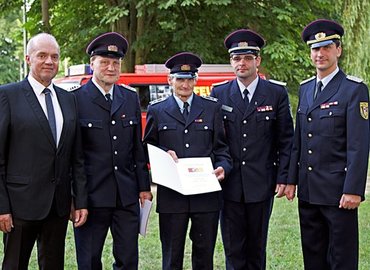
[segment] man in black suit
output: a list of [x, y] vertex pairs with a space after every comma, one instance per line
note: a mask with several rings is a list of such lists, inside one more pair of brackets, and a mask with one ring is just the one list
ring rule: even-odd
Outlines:
[[248, 29], [241, 29], [233, 32], [225, 38], [225, 46], [230, 54], [230, 62], [236, 75], [234, 80], [214, 86], [211, 96], [217, 97], [222, 106], [222, 112], [227, 139], [233, 161], [233, 169], [229, 177], [222, 183], [224, 204], [221, 215], [221, 223], [222, 235], [226, 257], [226, 270], [232, 270], [265, 270], [266, 246], [269, 220], [272, 209], [274, 194], [277, 193], [277, 197], [283, 197], [286, 183], [293, 135], [293, 124], [290, 109], [287, 90], [284, 83], [271, 80], [267, 81], [258, 76], [257, 70], [261, 62], [260, 49], [266, 44], [260, 35]]
[[298, 185], [298, 198], [301, 238], [305, 270], [326, 270], [333, 269], [353, 270], [358, 269], [358, 245], [359, 240], [358, 227], [358, 208], [364, 197], [366, 183], [369, 151], [369, 119], [368, 108], [369, 98], [368, 87], [358, 78], [347, 75], [338, 67], [338, 61], [342, 53], [341, 39], [344, 33], [343, 27], [334, 21], [323, 19], [319, 19], [308, 24], [302, 32], [302, 39], [309, 45], [311, 60], [316, 69], [316, 75], [302, 82], [299, 91], [299, 102], [297, 110], [295, 134], [289, 171], [288, 185], [285, 191], [287, 198], [293, 200], [295, 192], [295, 185]]
[[128, 42], [121, 34], [110, 32], [98, 36], [89, 45], [86, 51], [90, 56], [90, 64], [93, 71], [93, 78], [74, 93], [77, 97], [79, 112], [79, 120], [82, 131], [83, 148], [88, 187], [89, 219], [83, 227], [75, 229], [75, 234], [78, 268], [82, 270], [91, 269], [102, 269], [101, 257], [107, 232], [110, 228], [113, 239], [113, 254], [115, 261], [112, 269], [138, 269], [139, 198], [142, 204], [146, 198], [152, 200], [147, 164], [142, 142], [141, 114], [138, 96], [134, 89], [128, 86], [120, 86], [115, 84], [119, 78], [121, 67], [121, 60], [124, 56], [128, 47]]
[[[27, 45], [27, 51], [26, 60], [30, 68], [30, 72], [27, 78], [21, 82], [0, 86], [0, 229], [4, 234], [4, 250], [3, 269], [27, 269], [33, 245], [37, 239], [39, 268], [44, 269], [64, 269], [64, 248], [68, 219], [71, 213], [75, 227], [80, 227], [87, 219], [87, 192], [81, 152], [80, 130], [78, 125], [76, 101], [73, 95], [53, 85], [52, 81], [58, 70], [59, 54], [59, 47], [54, 37], [48, 34], [42, 33], [32, 38]], [[72, 195], [73, 199], [72, 209], [77, 209], [71, 211]]]
[[[157, 146], [168, 152], [176, 162], [177, 158], [198, 157], [211, 157], [215, 170], [214, 172], [219, 180], [223, 180], [231, 168], [231, 160], [225, 140], [225, 134], [222, 126], [221, 107], [214, 98], [206, 98], [198, 96], [193, 93], [197, 78], [197, 72], [202, 62], [199, 57], [191, 53], [184, 52], [176, 55], [167, 60], [166, 65], [170, 70], [168, 81], [173, 90], [173, 95], [164, 100], [159, 100], [152, 103], [148, 110], [144, 142]], [[221, 192], [212, 192], [194, 195], [184, 195], [158, 184], [157, 193], [157, 210], [159, 217], [160, 238], [162, 245], [162, 268], [166, 270], [183, 269], [183, 260], [186, 235], [189, 221], [191, 221], [190, 236], [192, 243], [192, 269], [197, 270], [213, 269], [213, 256], [217, 233], [219, 213], [222, 203]]]

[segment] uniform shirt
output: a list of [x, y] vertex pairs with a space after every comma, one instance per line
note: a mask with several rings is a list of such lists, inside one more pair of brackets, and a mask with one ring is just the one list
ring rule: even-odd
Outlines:
[[57, 138], [57, 142], [56, 144], [58, 145], [60, 138], [63, 126], [63, 116], [60, 105], [59, 104], [57, 96], [52, 84], [51, 84], [47, 87], [46, 87], [40, 83], [34, 78], [33, 78], [31, 74], [28, 75], [28, 80], [41, 106], [47, 118], [48, 118], [46, 104], [45, 98], [45, 94], [41, 92], [46, 88], [50, 89], [51, 93], [51, 97], [53, 105], [55, 116], [56, 124]]
[[[321, 81], [323, 85], [321, 89], [321, 93], [323, 91], [326, 86], [333, 78], [339, 71], [339, 70], [338, 66], [334, 71], [327, 76], [321, 79]], [[316, 80], [316, 82], [319, 82], [320, 80], [317, 75]]]
[[255, 92], [258, 82], [259, 77], [257, 76], [247, 87], [240, 81], [237, 78], [237, 83], [239, 87], [241, 94], [244, 100], [244, 90], [247, 89], [248, 91], [248, 97], [249, 101], [251, 101]]
[[106, 94], [110, 94], [110, 97], [113, 102], [113, 95], [114, 83], [112, 86], [108, 92], [109, 93], [105, 92], [105, 91], [97, 82], [93, 76], [92, 81], [94, 85], [95, 85], [105, 98], [106, 98]]
[[[175, 100], [179, 107], [182, 114], [183, 114], [184, 108], [184, 103], [180, 98], [175, 95], [172, 96], [176, 99]], [[188, 111], [189, 113], [190, 111], [193, 98], [193, 93], [187, 100], [186, 102], [189, 104]]]

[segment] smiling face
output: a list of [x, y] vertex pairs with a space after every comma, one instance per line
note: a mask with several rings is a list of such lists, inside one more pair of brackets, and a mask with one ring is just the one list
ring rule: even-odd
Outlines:
[[236, 75], [241, 82], [246, 81], [250, 82], [254, 80], [257, 76], [257, 68], [259, 67], [261, 60], [260, 56], [256, 56], [252, 54], [237, 54], [231, 56], [230, 59], [231, 66], [233, 67], [235, 75]]
[[325, 46], [311, 49], [311, 59], [313, 64], [315, 65], [319, 78], [324, 78], [335, 70], [338, 64], [338, 60], [341, 55], [342, 50], [341, 46], [339, 46], [334, 43]]
[[120, 73], [121, 65], [121, 60], [118, 58], [113, 58], [96, 55], [91, 57], [90, 62], [91, 69], [93, 70], [93, 77], [102, 88], [107, 91], [118, 81]]
[[27, 50], [26, 61], [30, 68], [30, 73], [35, 79], [46, 87], [50, 85], [52, 80], [58, 72], [59, 64], [59, 57], [60, 53], [58, 44], [52, 36], [45, 34], [37, 36], [32, 40], [31, 39]]

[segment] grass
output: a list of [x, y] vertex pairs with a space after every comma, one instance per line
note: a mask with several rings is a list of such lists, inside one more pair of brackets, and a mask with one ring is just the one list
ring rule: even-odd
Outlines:
[[[276, 199], [270, 223], [269, 237], [267, 249], [267, 269], [272, 270], [296, 270], [303, 269], [303, 263], [300, 242], [299, 228], [297, 208], [297, 200], [291, 203], [284, 199]], [[161, 270], [161, 248], [158, 233], [158, 216], [156, 212], [152, 211], [149, 223], [148, 233], [146, 237], [139, 237], [140, 257], [139, 270]], [[360, 270], [370, 269], [370, 228], [370, 201], [365, 201], [361, 206], [359, 212], [360, 240]], [[66, 256], [65, 269], [70, 270], [77, 269], [72, 227], [69, 227], [66, 242]], [[215, 250], [214, 263], [214, 269], [218, 270], [225, 269], [224, 262], [223, 248], [220, 235], [219, 235]], [[110, 236], [106, 240], [102, 261], [105, 269], [112, 269], [112, 240]], [[191, 269], [191, 244], [189, 238], [187, 241], [184, 262], [184, 269]], [[34, 249], [29, 269], [37, 269], [36, 253]], [[0, 250], [0, 259], [2, 259], [2, 250]]]

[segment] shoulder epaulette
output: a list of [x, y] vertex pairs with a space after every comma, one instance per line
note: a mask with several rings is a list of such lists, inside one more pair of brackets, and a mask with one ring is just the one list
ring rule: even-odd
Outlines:
[[121, 84], [121, 86], [127, 89], [132, 91], [137, 92], [137, 90], [135, 88], [125, 84]]
[[212, 86], [213, 87], [225, 84], [229, 82], [229, 80], [224, 80], [226, 81], [216, 82], [218, 83], [213, 83]]
[[210, 96], [201, 96], [202, 98], [215, 102], [219, 101], [218, 100], [217, 98]]
[[148, 103], [151, 105], [153, 105], [161, 102], [167, 99], [167, 97], [163, 97], [158, 99], [157, 99], [150, 102]]
[[300, 81], [300, 85], [302, 85], [316, 78], [317, 77], [313, 76], [301, 82]]
[[271, 79], [268, 81], [274, 84], [276, 84], [281, 86], [285, 86], [288, 84], [285, 82], [279, 81]]
[[65, 89], [70, 92], [75, 92], [81, 88], [81, 85], [76, 85], [74, 86], [73, 86], [68, 89]]
[[363, 82], [363, 79], [350, 75], [348, 75], [345, 77], [349, 80], [359, 83]]

